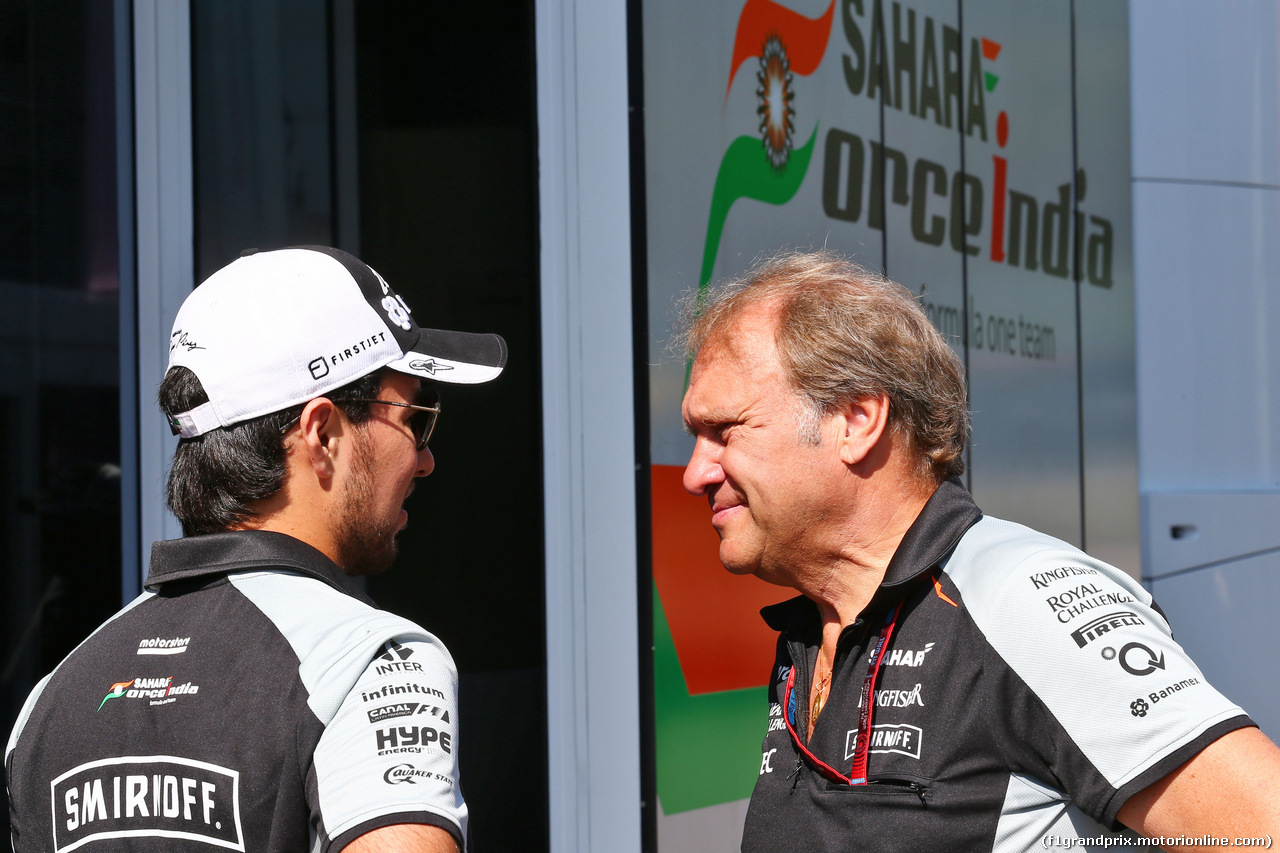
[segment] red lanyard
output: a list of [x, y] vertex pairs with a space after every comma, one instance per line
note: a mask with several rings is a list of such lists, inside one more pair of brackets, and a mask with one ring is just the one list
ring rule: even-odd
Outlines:
[[847, 777], [815, 756], [800, 739], [795, 728], [795, 698], [793, 694], [796, 667], [791, 667], [784, 693], [783, 702], [786, 709], [784, 716], [789, 733], [800, 752], [815, 768], [819, 773], [831, 781], [852, 785], [867, 785], [868, 755], [873, 714], [874, 690], [884, 651], [895, 627], [903, 602], [900, 602], [886, 619], [875, 642], [868, 655], [868, 666], [860, 697], [860, 714], [851, 771]]

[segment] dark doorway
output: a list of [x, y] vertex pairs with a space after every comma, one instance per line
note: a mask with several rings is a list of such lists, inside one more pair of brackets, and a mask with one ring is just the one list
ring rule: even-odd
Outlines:
[[374, 600], [437, 634], [451, 650], [460, 671], [460, 758], [464, 793], [470, 809], [470, 853], [548, 848], [541, 411], [533, 4], [526, 0], [454, 5], [402, 0], [235, 2], [196, 0], [192, 3], [197, 281], [247, 249], [325, 242], [352, 251], [380, 272], [407, 300], [422, 326], [501, 333], [510, 345], [509, 363], [500, 380], [478, 387], [444, 386], [441, 424], [432, 440], [436, 470], [414, 493], [396, 567], [367, 583]]

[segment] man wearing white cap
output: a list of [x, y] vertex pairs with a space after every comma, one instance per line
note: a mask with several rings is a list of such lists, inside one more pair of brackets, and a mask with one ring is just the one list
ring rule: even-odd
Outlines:
[[176, 318], [159, 402], [179, 440], [168, 484], [168, 503], [183, 525], [184, 539], [154, 544], [145, 592], [90, 636], [30, 695], [7, 745], [6, 766], [15, 851], [91, 849], [378, 850], [465, 850], [467, 811], [458, 782], [457, 672], [449, 653], [434, 636], [408, 621], [376, 609], [350, 578], [389, 567], [414, 483], [435, 467], [427, 444], [440, 411], [434, 382], [477, 384], [499, 376], [507, 354], [501, 337], [420, 328], [403, 301], [371, 267], [335, 248], [308, 247], [249, 254], [217, 272], [189, 296]]

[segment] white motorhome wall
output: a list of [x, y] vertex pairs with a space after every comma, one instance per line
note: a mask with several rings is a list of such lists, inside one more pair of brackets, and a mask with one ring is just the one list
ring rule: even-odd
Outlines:
[[1233, 0], [1212, 4], [1135, 0], [1130, 5], [1136, 340], [1144, 579], [1171, 619], [1176, 635], [1219, 689], [1244, 706], [1273, 738], [1280, 732], [1280, 662], [1272, 652], [1280, 638], [1271, 604], [1280, 592], [1280, 295], [1280, 10], [1276, 3]]

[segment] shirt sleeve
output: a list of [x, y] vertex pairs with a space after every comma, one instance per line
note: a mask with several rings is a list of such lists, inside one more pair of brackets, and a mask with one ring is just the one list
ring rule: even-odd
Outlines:
[[950, 561], [948, 572], [992, 651], [994, 668], [1007, 668], [1012, 728], [1022, 733], [1010, 750], [1034, 763], [1037, 777], [1057, 783], [1083, 811], [1104, 825], [1111, 825], [1128, 797], [1162, 778], [1226, 732], [1253, 723], [1242, 710], [1210, 685], [1201, 670], [1173, 638], [1172, 630], [1143, 587], [1123, 572], [1064, 543], [1015, 524], [986, 517], [967, 534]]
[[441, 643], [402, 638], [389, 641], [374, 655], [326, 727], [314, 752], [309, 788], [322, 830], [321, 850], [339, 850], [356, 837], [383, 826], [402, 823], [431, 824], [446, 830], [455, 838], [460, 850], [465, 850], [467, 808], [461, 794], [458, 775], [457, 672], [451, 657]]

